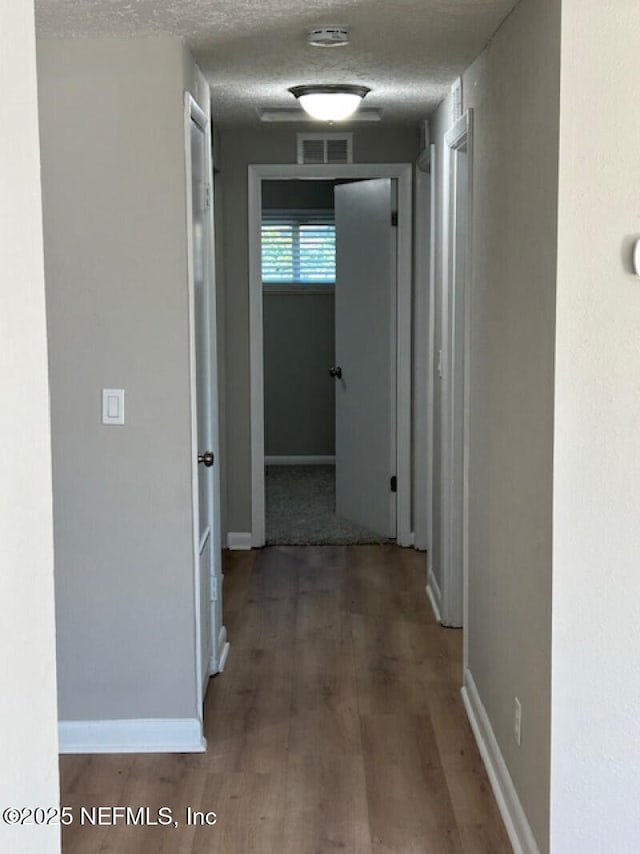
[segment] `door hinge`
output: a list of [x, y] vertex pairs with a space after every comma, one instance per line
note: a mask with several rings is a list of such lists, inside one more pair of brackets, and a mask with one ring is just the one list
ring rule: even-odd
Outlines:
[[398, 211], [393, 211], [391, 214], [391, 223], [392, 227], [398, 227]]
[[205, 185], [204, 200], [204, 206], [207, 211], [211, 207], [211, 187], [210, 183]]
[[392, 493], [397, 493], [397, 476], [392, 476], [390, 480], [390, 488]]

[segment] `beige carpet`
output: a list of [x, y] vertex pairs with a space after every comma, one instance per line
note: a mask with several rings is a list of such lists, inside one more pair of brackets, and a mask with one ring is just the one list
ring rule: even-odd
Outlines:
[[335, 466], [266, 466], [266, 539], [268, 545], [344, 545], [377, 543], [381, 541], [380, 537], [336, 515], [335, 508]]

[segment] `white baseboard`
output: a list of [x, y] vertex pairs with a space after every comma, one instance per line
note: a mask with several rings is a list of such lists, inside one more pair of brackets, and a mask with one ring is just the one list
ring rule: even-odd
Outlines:
[[231, 532], [227, 534], [227, 548], [230, 550], [235, 550], [240, 551], [251, 550], [252, 546], [252, 537], [251, 533], [246, 533], [244, 532], [238, 533]]
[[212, 675], [223, 672], [225, 667], [229, 652], [230, 645], [227, 639], [227, 630], [225, 626], [223, 626], [219, 633], [217, 645], [217, 656], [215, 659], [212, 655], [210, 673]]
[[335, 465], [336, 461], [335, 455], [331, 456], [265, 456], [265, 465]]
[[155, 719], [60, 721], [58, 725], [59, 737], [59, 753], [64, 754], [127, 753], [187, 753], [206, 752], [207, 744], [203, 734], [202, 721], [195, 719]]
[[467, 667], [464, 674], [464, 684], [462, 690], [463, 702], [477, 743], [502, 817], [515, 854], [539, 854], [539, 849], [496, 739], [490, 720], [481, 700], [471, 672]]
[[426, 591], [435, 617], [438, 623], [442, 623], [441, 616], [441, 606], [442, 596], [439, 584], [431, 568], [428, 569], [428, 581]]

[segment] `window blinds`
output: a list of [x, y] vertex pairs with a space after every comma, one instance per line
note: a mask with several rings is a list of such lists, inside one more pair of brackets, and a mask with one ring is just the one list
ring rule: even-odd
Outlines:
[[335, 225], [333, 211], [283, 210], [263, 210], [261, 235], [262, 241], [262, 280], [266, 283], [324, 283], [331, 284], [335, 283]]

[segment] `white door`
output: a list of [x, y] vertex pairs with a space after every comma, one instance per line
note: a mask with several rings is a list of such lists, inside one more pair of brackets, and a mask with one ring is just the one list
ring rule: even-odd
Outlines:
[[189, 105], [190, 183], [190, 274], [192, 290], [192, 317], [194, 376], [194, 458], [195, 475], [194, 492], [196, 514], [194, 535], [196, 555], [196, 595], [199, 674], [201, 697], [203, 701], [209, 676], [220, 669], [218, 639], [221, 629], [220, 538], [217, 386], [213, 281], [213, 227], [211, 211], [211, 163], [209, 127], [207, 118], [190, 99]]
[[352, 521], [384, 539], [396, 537], [396, 497], [392, 489], [392, 479], [396, 474], [396, 380], [396, 355], [395, 336], [396, 320], [397, 230], [392, 223], [395, 189], [391, 179], [376, 179], [338, 185], [335, 191], [336, 244], [336, 349], [335, 364], [332, 368], [336, 382], [336, 514]]

